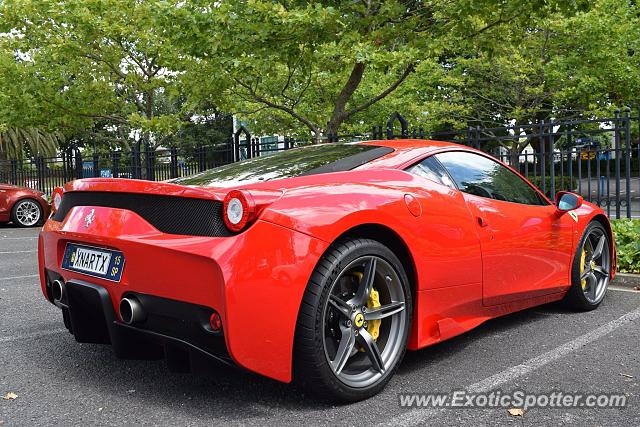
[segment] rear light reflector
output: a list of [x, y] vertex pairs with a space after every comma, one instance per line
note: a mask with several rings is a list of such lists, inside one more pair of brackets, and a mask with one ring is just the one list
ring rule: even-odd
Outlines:
[[211, 329], [215, 332], [219, 332], [222, 328], [222, 323], [220, 315], [216, 312], [214, 311], [211, 316], [210, 319], [210, 323]]
[[56, 187], [53, 191], [52, 196], [51, 209], [52, 207], [52, 213], [55, 213], [59, 208], [62, 202], [62, 198], [64, 193], [64, 189], [60, 187]]

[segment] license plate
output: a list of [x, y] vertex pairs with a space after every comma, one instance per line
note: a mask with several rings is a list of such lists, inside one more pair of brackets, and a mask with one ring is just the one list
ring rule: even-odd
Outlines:
[[73, 271], [111, 281], [119, 282], [121, 278], [125, 260], [122, 252], [113, 250], [68, 243], [65, 249], [64, 257], [62, 263], [62, 268], [66, 270]]

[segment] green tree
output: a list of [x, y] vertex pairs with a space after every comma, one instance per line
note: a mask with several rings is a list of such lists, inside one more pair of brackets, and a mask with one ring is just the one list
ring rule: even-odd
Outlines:
[[[578, 119], [613, 116], [613, 110], [623, 105], [634, 105], [640, 88], [639, 67], [637, 51], [639, 36], [638, 6], [633, 2], [610, 0], [599, 0], [592, 3], [590, 8], [569, 16], [563, 11], [554, 11], [527, 23], [515, 23], [501, 28], [502, 42], [488, 51], [460, 50], [441, 61], [440, 66], [425, 72], [419, 72], [407, 85], [415, 89], [417, 110], [429, 113], [417, 116], [417, 122], [432, 128], [465, 128], [469, 126], [492, 127], [513, 126], [515, 134], [522, 137], [500, 142], [516, 157], [529, 143], [538, 150], [539, 140], [528, 135], [537, 130], [529, 126], [543, 121]], [[412, 96], [403, 92], [402, 97]]]
[[25, 129], [15, 128], [7, 128], [0, 132], [0, 160], [15, 159], [22, 159], [25, 154], [30, 154], [33, 156], [55, 156], [58, 148], [64, 141], [64, 135], [58, 132], [49, 133], [38, 128], [29, 128]]
[[558, 10], [572, 10], [576, 5], [575, 1], [456, 0], [414, 1], [325, 1], [321, 2], [253, 0], [234, 0], [219, 2], [191, 0], [166, 5], [167, 11], [158, 14], [161, 27], [178, 26], [181, 30], [174, 33], [176, 45], [195, 58], [186, 69], [186, 80], [191, 83], [190, 93], [202, 99], [220, 102], [222, 108], [253, 120], [262, 128], [268, 128], [270, 123], [293, 126], [301, 123], [316, 137], [337, 133], [343, 123], [357, 120], [357, 116], [396, 92], [419, 67], [438, 64], [452, 52], [476, 50], [490, 51], [502, 42], [502, 26], [528, 21]]
[[118, 0], [68, 0], [64, 1], [44, 0], [5, 0], [0, 6], [0, 23], [3, 34], [0, 38], [0, 47], [3, 56], [0, 62], [0, 90], [6, 102], [1, 113], [13, 120], [22, 120], [26, 117], [36, 125], [42, 123], [71, 134], [94, 128], [97, 122], [129, 129], [141, 129], [142, 140], [152, 142], [162, 135], [175, 131], [189, 116], [188, 112], [181, 111], [158, 115], [157, 100], [160, 96], [173, 97], [180, 93], [177, 75], [182, 64], [178, 55], [164, 34], [167, 29], [156, 26], [154, 14], [158, 2]]

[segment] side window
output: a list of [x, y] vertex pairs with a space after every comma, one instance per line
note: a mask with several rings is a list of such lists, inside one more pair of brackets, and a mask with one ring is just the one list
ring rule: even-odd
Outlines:
[[407, 171], [414, 174], [452, 188], [456, 188], [454, 184], [444, 168], [436, 158], [431, 156], [408, 168]]
[[466, 152], [447, 152], [436, 154], [437, 158], [447, 170], [461, 191], [478, 196], [516, 203], [532, 205], [547, 205], [539, 194], [517, 175], [497, 162], [477, 154]]

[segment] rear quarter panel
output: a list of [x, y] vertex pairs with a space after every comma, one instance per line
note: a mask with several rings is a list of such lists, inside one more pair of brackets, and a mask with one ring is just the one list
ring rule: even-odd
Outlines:
[[[473, 317], [482, 311], [482, 271], [480, 245], [475, 224], [461, 193], [439, 184], [400, 170], [337, 173], [325, 183], [320, 182], [290, 190], [263, 213], [262, 219], [305, 233], [329, 243], [334, 241], [355, 227], [365, 224], [373, 224], [383, 226], [393, 231], [402, 240], [410, 255], [409, 264], [414, 266], [415, 276], [411, 277], [414, 299], [414, 320], [408, 348], [415, 349], [445, 338], [449, 334], [459, 333], [465, 326], [451, 326], [449, 320]], [[405, 202], [405, 195], [411, 195], [420, 205], [420, 216], [413, 215]], [[442, 334], [438, 324], [441, 320], [448, 330]]]

